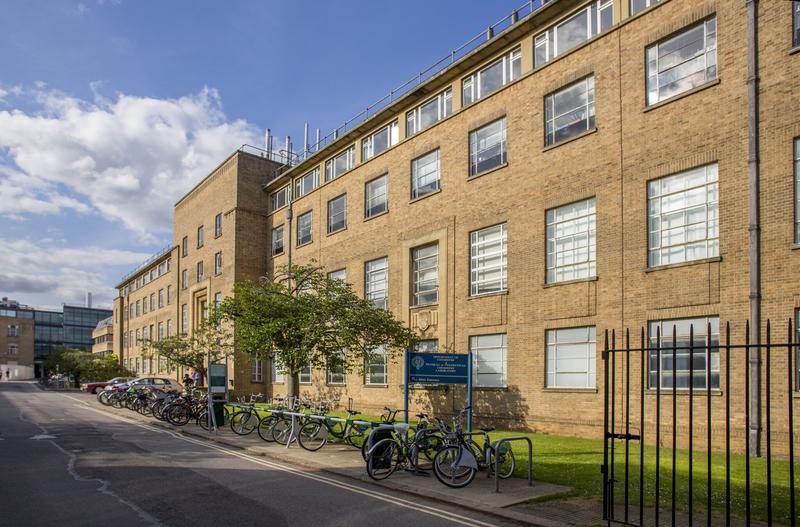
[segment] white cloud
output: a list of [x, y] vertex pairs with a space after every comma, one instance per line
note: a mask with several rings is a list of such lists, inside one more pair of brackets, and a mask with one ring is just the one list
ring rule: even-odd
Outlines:
[[206, 87], [198, 93], [174, 99], [158, 99], [120, 94], [111, 100], [99, 95], [100, 83], [93, 83], [94, 100], [86, 101], [49, 88], [43, 83], [36, 83], [37, 88], [28, 94], [35, 103], [36, 111], [8, 110], [0, 111], [0, 214], [12, 217], [22, 217], [26, 214], [52, 214], [67, 211], [101, 214], [108, 219], [119, 221], [146, 242], [170, 231], [171, 212], [173, 203], [241, 144], [259, 142], [260, 132], [245, 120], [227, 121], [218, 91]]
[[114, 295], [113, 288], [105, 274], [109, 266], [124, 266], [132, 269], [148, 257], [148, 253], [108, 249], [96, 246], [78, 248], [64, 246], [63, 240], [39, 239], [36, 244], [28, 240], [10, 240], [0, 238], [0, 254], [4, 254], [3, 265], [0, 269], [0, 290], [3, 294], [27, 303], [30, 298], [43, 298], [50, 303], [57, 302], [80, 303], [85, 299], [86, 292], [90, 291], [94, 294], [98, 304], [110, 305]]

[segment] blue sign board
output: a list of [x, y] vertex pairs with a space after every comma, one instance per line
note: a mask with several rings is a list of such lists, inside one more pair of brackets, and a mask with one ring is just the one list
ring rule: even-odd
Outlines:
[[469, 354], [421, 353], [411, 352], [408, 358], [408, 382], [414, 384], [469, 384]]

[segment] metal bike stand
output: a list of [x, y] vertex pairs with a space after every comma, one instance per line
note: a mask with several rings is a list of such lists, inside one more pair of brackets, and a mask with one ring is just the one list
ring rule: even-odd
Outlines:
[[[532, 473], [532, 442], [530, 438], [525, 436], [515, 436], [501, 439], [494, 444], [495, 452], [499, 452], [500, 446], [504, 443], [509, 443], [513, 441], [524, 441], [527, 443], [528, 451], [528, 486], [533, 486]], [[495, 480], [495, 493], [500, 493], [498, 471], [499, 473], [499, 455], [495, 454], [494, 478]]]

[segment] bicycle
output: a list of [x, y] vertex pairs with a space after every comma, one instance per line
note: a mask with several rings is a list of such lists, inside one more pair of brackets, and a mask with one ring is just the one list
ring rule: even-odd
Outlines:
[[[418, 414], [419, 421], [417, 430], [412, 436], [410, 433], [411, 427], [406, 423], [392, 424], [383, 424], [374, 429], [365, 443], [370, 445], [366, 455], [366, 467], [368, 475], [375, 480], [385, 479], [402, 467], [409, 470], [428, 472], [432, 467], [432, 462], [437, 452], [444, 446], [440, 430], [429, 426], [429, 422], [426, 414]], [[424, 464], [423, 459], [427, 459], [430, 465]]]

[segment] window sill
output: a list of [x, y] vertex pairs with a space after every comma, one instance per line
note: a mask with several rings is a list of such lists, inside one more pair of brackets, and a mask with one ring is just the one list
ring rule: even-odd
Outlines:
[[[680, 388], [675, 391], [675, 395], [688, 397], [690, 393], [688, 388]], [[693, 390], [693, 396], [706, 396], [709, 392], [705, 389], [697, 388]], [[724, 392], [719, 389], [712, 389], [710, 393], [712, 396], [719, 397], [723, 396]], [[673, 388], [665, 388], [661, 387], [661, 395], [673, 395]], [[658, 392], [656, 388], [648, 387], [646, 391], [647, 394], [653, 396], [657, 396]]]
[[435, 307], [439, 308], [438, 307], [439, 304], [437, 300], [437, 302], [433, 302], [421, 304], [415, 304], [410, 306], [410, 309], [414, 310], [420, 308], [424, 308], [429, 309]]
[[575, 387], [571, 388], [561, 387], [545, 387], [545, 392], [552, 393], [590, 393], [598, 393], [598, 388], [581, 388]]
[[386, 384], [374, 384], [366, 383], [365, 382], [364, 387], [369, 388], [388, 388], [388, 383]]
[[264, 383], [263, 379], [262, 381], [255, 380], [251, 380], [250, 383], [253, 384], [264, 384]]
[[722, 259], [721, 255], [716, 257], [706, 258], [705, 259], [689, 261], [690, 262], [682, 262], [673, 264], [669, 264], [652, 267], [648, 267], [645, 271], [647, 273], [668, 269], [691, 266], [694, 265], [699, 265], [716, 262], [720, 262]]
[[471, 181], [492, 173], [503, 169], [509, 166], [507, 161], [498, 166], [490, 169], [485, 170], [481, 172], [474, 174], [468, 176], [467, 181]]
[[297, 243], [296, 248], [299, 248], [307, 246], [313, 244], [313, 240], [311, 241], [300, 244], [298, 244]]
[[474, 386], [473, 384], [473, 390], [490, 391], [507, 391], [509, 390], [508, 386]]
[[558, 147], [572, 142], [597, 132], [598, 128], [595, 126], [594, 128], [587, 130], [569, 138], [561, 140], [553, 144], [545, 146], [541, 151], [545, 152], [549, 151]]
[[420, 196], [416, 198], [412, 198], [409, 202], [410, 204], [413, 203], [423, 200], [429, 197], [433, 196], [442, 192], [441, 187], [440, 189], [428, 193], [422, 196]]
[[221, 237], [223, 235], [221, 234], [217, 234], [219, 235], [215, 235], [214, 238], [215, 239], [217, 239]]
[[495, 292], [482, 294], [478, 295], [472, 295], [468, 296], [467, 301], [480, 299], [508, 295], [508, 290], [503, 291]]
[[388, 211], [388, 207], [385, 211], [375, 214], [371, 216], [365, 216], [363, 220], [365, 222], [388, 214], [389, 210]]
[[326, 237], [328, 237], [332, 236], [336, 234], [347, 230], [347, 226], [341, 228], [331, 232], [326, 233]]
[[789, 53], [790, 55], [800, 53], [800, 43], [789, 50]]
[[280, 256], [284, 255], [284, 251], [280, 251], [282, 252], [272, 254], [271, 256], [272, 258], [276, 258]]
[[796, 243], [791, 246], [791, 250], [800, 250], [800, 244], [799, 244]]
[[346, 383], [326, 383], [327, 386], [340, 387], [345, 387], [346, 385]]
[[718, 76], [716, 79], [707, 82], [701, 85], [666, 99], [645, 107], [642, 112], [646, 113], [659, 108], [673, 102], [697, 93], [699, 92], [717, 85], [721, 82]]
[[551, 283], [547, 283], [543, 284], [543, 288], [548, 288], [565, 285], [580, 283], [590, 282], [597, 281], [599, 277], [595, 276], [594, 277], [584, 278], [566, 281], [557, 282]]
[[216, 277], [220, 276], [222, 273], [222, 271], [218, 272], [217, 272], [213, 275]]

